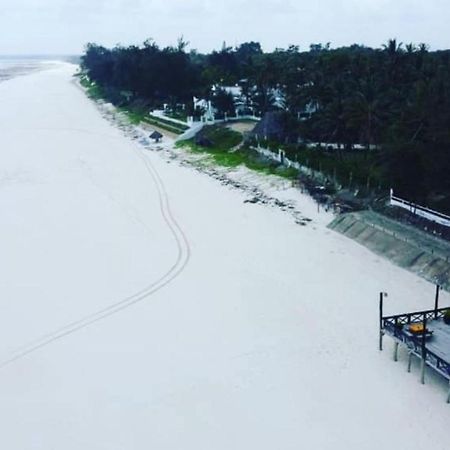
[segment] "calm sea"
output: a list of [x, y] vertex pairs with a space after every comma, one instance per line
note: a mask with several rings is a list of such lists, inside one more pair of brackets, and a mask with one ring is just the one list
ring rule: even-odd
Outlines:
[[16, 77], [45, 69], [59, 61], [70, 62], [76, 62], [74, 57], [51, 57], [29, 56], [26, 57], [22, 56], [0, 56], [0, 82]]

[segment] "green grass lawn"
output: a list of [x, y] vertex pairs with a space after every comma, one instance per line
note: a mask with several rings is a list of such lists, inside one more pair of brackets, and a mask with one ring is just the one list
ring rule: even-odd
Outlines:
[[165, 130], [172, 133], [180, 135], [189, 128], [187, 126], [179, 125], [175, 123], [150, 115], [146, 112], [141, 110], [134, 109], [129, 107], [120, 107], [117, 109], [127, 116], [131, 123], [137, 125], [143, 122], [152, 125], [156, 126]]
[[160, 124], [160, 126], [163, 125], [171, 128], [178, 131], [178, 134], [181, 134], [188, 129], [189, 129], [189, 126], [180, 124], [158, 117], [154, 116], [150, 114], [151, 115], [147, 115], [142, 119], [145, 121], [149, 123]]
[[180, 111], [176, 110], [178, 111], [174, 111], [166, 113], [164, 114], [171, 118], [179, 120], [186, 122], [188, 117], [186, 112], [184, 111]]
[[241, 133], [232, 130], [221, 126], [207, 126], [202, 131], [202, 136], [208, 139], [213, 144], [209, 147], [205, 147], [196, 145], [194, 139], [180, 142], [176, 146], [189, 148], [193, 152], [207, 154], [211, 157], [215, 164], [226, 167], [236, 167], [240, 165], [244, 165], [250, 169], [261, 173], [278, 175], [290, 179], [296, 178], [298, 174], [297, 170], [292, 168], [287, 168], [275, 162], [262, 157], [256, 151], [244, 146], [236, 150], [235, 148], [241, 143], [243, 138]]
[[104, 96], [101, 89], [96, 83], [92, 82], [85, 76], [80, 76], [80, 83], [86, 90], [88, 97], [97, 100], [104, 98]]

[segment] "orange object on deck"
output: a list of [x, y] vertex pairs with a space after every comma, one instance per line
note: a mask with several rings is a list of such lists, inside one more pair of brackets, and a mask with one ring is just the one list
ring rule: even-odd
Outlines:
[[411, 324], [409, 327], [409, 331], [413, 333], [422, 333], [425, 331], [424, 328], [424, 324], [422, 323], [414, 323], [416, 324]]

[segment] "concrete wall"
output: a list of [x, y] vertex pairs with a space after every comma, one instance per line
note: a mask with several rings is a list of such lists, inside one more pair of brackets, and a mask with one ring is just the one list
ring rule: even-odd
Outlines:
[[343, 214], [337, 217], [328, 227], [354, 240], [379, 255], [385, 257], [397, 265], [413, 272], [433, 283], [439, 283], [445, 290], [450, 291], [450, 243], [434, 237], [412, 227], [395, 222], [371, 211], [364, 211], [355, 213]]
[[176, 139], [176, 143], [177, 142], [185, 140], [188, 140], [194, 137], [197, 133], [201, 131], [205, 124], [202, 122], [197, 122], [197, 123], [187, 130]]

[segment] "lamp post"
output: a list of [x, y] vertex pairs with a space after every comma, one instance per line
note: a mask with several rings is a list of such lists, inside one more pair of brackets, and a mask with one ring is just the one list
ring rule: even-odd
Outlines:
[[439, 304], [439, 300], [440, 286], [438, 283], [436, 286], [435, 303], [435, 319], [437, 319], [438, 315]]
[[382, 351], [383, 349], [383, 338], [384, 334], [383, 327], [383, 314], [384, 298], [388, 296], [389, 295], [385, 292], [380, 292], [379, 297], [379, 350]]

